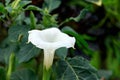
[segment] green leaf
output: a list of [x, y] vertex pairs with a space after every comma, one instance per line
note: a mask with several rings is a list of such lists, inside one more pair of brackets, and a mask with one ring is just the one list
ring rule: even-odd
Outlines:
[[106, 80], [110, 80], [110, 78], [112, 75], [112, 71], [103, 70], [99, 70], [98, 73], [100, 77], [104, 77]]
[[2, 56], [4, 56], [3, 49], [0, 49], [0, 61], [1, 63], [5, 63], [4, 57]]
[[1, 2], [0, 5], [0, 13], [4, 13], [5, 12], [5, 8], [3, 4]]
[[11, 42], [22, 42], [23, 44], [27, 44], [26, 43], [28, 39], [28, 30], [29, 30], [28, 26], [21, 25], [18, 25], [10, 27], [10, 29], [8, 31], [8, 37]]
[[79, 48], [85, 53], [90, 55], [94, 53], [93, 52], [89, 47], [88, 43], [85, 41], [84, 37], [76, 32], [71, 28], [67, 26], [63, 28], [62, 29], [63, 32], [68, 34], [76, 38], [76, 43]]
[[59, 7], [60, 3], [61, 5], [61, 0], [43, 0], [45, 1], [43, 5], [44, 8], [48, 8], [46, 9], [50, 12]]
[[5, 69], [2, 67], [0, 67], [0, 80], [5, 80]]
[[87, 9], [82, 9], [84, 10], [80, 11], [80, 14], [76, 17], [72, 17], [68, 18], [60, 24], [60, 26], [63, 25], [63, 24], [73, 20], [74, 21], [78, 22], [85, 17], [85, 16], [88, 11]]
[[64, 47], [63, 47], [56, 50], [56, 54], [59, 58], [60, 56], [60, 59], [66, 60], [65, 59], [67, 55], [68, 49]]
[[1, 15], [0, 14], [0, 19], [1, 21], [4, 17], [5, 19], [5, 14]]
[[66, 60], [62, 60], [57, 63], [56, 65], [57, 67], [56, 66], [57, 79], [55, 80], [99, 80], [96, 69], [90, 65], [88, 61], [81, 57], [73, 57], [75, 58], [70, 58]]
[[57, 23], [56, 19], [57, 15], [44, 14], [42, 18], [43, 19], [41, 23], [43, 25], [47, 28], [55, 26], [53, 27], [56, 27], [58, 26]]
[[12, 80], [38, 80], [37, 76], [35, 74], [32, 70], [27, 69], [24, 69], [17, 71], [12, 74], [11, 79]]
[[6, 45], [8, 47], [2, 48], [1, 47], [0, 51], [1, 49], [0, 54], [1, 59], [0, 57], [0, 62], [7, 64], [8, 64], [9, 60], [9, 57], [11, 53], [15, 52], [16, 53], [18, 49], [18, 46], [14, 43], [10, 43]]
[[21, 25], [26, 18], [25, 13], [26, 12], [22, 12], [16, 17], [15, 22], [20, 25]]
[[102, 4], [102, 0], [85, 0], [87, 1], [95, 4], [99, 6], [103, 5]]
[[44, 11], [42, 9], [36, 6], [30, 5], [28, 6], [26, 6], [28, 7], [24, 9], [27, 10], [33, 10], [41, 12]]
[[36, 48], [35, 46], [31, 44], [28, 44], [20, 48], [20, 50], [17, 55], [18, 62], [20, 63], [29, 61], [31, 59], [36, 56], [40, 53], [40, 49]]
[[87, 9], [82, 9], [84, 10], [81, 10], [79, 15], [77, 17], [73, 18], [70, 18], [77, 22], [84, 18], [86, 14], [88, 11]]
[[5, 9], [10, 13], [11, 13], [13, 9], [12, 8], [11, 6], [6, 6]]
[[10, 2], [12, 0], [5, 0], [5, 5], [7, 6]]
[[20, 7], [23, 7], [31, 3], [31, 1], [21, 1], [20, 3]]
[[33, 29], [37, 28], [36, 27], [37, 20], [34, 15], [32, 11], [30, 13], [31, 27]]

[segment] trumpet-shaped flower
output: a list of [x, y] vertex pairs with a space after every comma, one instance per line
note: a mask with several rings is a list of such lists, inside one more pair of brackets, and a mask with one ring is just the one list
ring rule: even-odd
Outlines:
[[75, 38], [73, 37], [71, 37], [66, 34], [62, 32], [57, 28], [48, 28], [50, 29], [40, 30], [32, 30], [28, 32], [29, 34], [28, 38], [28, 42], [30, 42], [37, 47], [43, 49], [44, 51], [44, 65], [47, 70], [52, 66], [54, 56], [55, 50], [61, 47], [65, 47], [67, 48], [74, 47], [75, 42]]

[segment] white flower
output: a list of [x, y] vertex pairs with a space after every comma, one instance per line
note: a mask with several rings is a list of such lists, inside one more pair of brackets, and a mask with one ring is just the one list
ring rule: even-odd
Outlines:
[[28, 38], [28, 42], [30, 42], [37, 47], [43, 49], [44, 51], [44, 66], [45, 66], [47, 70], [52, 66], [54, 56], [55, 50], [61, 47], [65, 47], [67, 48], [74, 47], [75, 42], [75, 38], [73, 37], [71, 37], [66, 34], [62, 32], [57, 28], [48, 28], [50, 29], [40, 30], [32, 30], [28, 32], [29, 34]]

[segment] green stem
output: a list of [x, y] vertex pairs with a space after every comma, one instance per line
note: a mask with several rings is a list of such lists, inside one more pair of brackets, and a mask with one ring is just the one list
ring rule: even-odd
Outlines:
[[44, 66], [43, 68], [43, 79], [41, 80], [50, 80], [51, 71], [51, 67], [48, 71]]
[[43, 74], [41, 73], [43, 70], [43, 54], [41, 52], [36, 58], [36, 64], [37, 62], [36, 67], [36, 74], [38, 75], [38, 79], [41, 80], [41, 78]]
[[11, 53], [9, 60], [8, 68], [6, 76], [6, 80], [10, 80], [10, 78], [13, 68], [14, 61], [15, 57], [15, 54], [13, 53]]

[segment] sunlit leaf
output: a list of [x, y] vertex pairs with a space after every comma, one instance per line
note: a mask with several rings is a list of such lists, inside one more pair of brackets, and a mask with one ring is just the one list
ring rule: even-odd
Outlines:
[[102, 0], [85, 0], [87, 1], [95, 4], [99, 6], [103, 5], [102, 4]]

